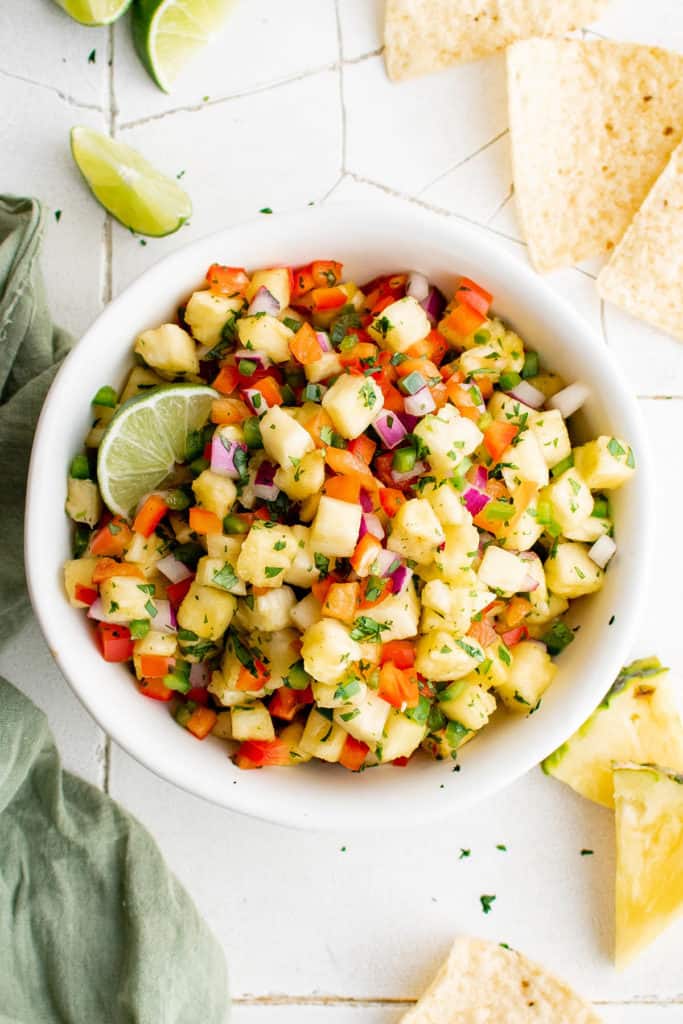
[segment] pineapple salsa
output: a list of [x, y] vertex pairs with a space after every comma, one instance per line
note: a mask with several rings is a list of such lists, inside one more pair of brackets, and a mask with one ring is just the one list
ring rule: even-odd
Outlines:
[[506, 712], [528, 714], [536, 709], [556, 670], [553, 660], [574, 638], [562, 618], [571, 600], [598, 590], [615, 549], [608, 494], [632, 477], [636, 461], [626, 440], [607, 435], [573, 448], [566, 421], [588, 397], [583, 384], [567, 384], [540, 365], [538, 355], [490, 311], [492, 295], [470, 279], [459, 278], [450, 301], [420, 273], [393, 273], [359, 286], [345, 279], [341, 263], [318, 260], [306, 266], [253, 271], [213, 264], [174, 322], [146, 330], [135, 340], [136, 362], [121, 393], [106, 385], [93, 398], [95, 421], [69, 472], [66, 512], [75, 521], [74, 556], [64, 567], [70, 604], [88, 610], [104, 660], [127, 663], [142, 696], [172, 703], [176, 721], [200, 740], [211, 734], [234, 743], [234, 761], [240, 768], [299, 764], [317, 758], [355, 771], [381, 763], [403, 764], [420, 748], [436, 759], [453, 758], [502, 705]]

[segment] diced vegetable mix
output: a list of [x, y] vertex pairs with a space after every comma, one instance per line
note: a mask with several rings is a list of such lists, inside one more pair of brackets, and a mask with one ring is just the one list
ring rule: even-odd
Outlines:
[[[72, 605], [88, 609], [104, 659], [129, 664], [143, 696], [174, 703], [175, 720], [200, 740], [212, 732], [229, 743], [240, 768], [298, 764], [317, 758], [356, 771], [382, 762], [404, 763], [420, 748], [436, 759], [450, 758], [490, 720], [499, 705], [514, 714], [535, 712], [557, 669], [553, 661], [575, 637], [563, 619], [571, 600], [598, 590], [615, 547], [607, 493], [630, 479], [636, 462], [626, 441], [606, 436], [574, 448], [565, 422], [587, 395], [582, 385], [564, 386], [490, 309], [493, 296], [470, 279], [459, 279], [450, 303], [420, 274], [393, 273], [356, 287], [336, 261], [318, 260], [304, 267], [248, 271], [213, 264], [205, 288], [191, 295], [177, 322], [145, 331], [134, 343], [139, 360], [120, 394], [106, 384], [92, 400], [99, 418], [70, 466], [66, 511], [75, 522], [74, 558], [65, 565], [65, 585]], [[103, 511], [92, 456], [117, 408], [127, 400], [169, 381], [209, 382], [217, 393], [207, 425], [187, 437], [187, 455], [158, 490], [145, 496], [129, 520]]]

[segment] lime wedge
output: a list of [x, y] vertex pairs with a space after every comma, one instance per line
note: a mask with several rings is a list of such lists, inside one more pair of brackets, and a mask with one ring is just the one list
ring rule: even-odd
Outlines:
[[187, 193], [173, 180], [160, 173], [133, 148], [83, 126], [77, 126], [71, 130], [71, 150], [75, 161], [94, 195], [104, 208], [125, 226], [138, 233], [153, 236], [165, 236], [177, 230], [191, 216], [192, 206]]
[[200, 429], [207, 421], [213, 400], [219, 396], [214, 390], [206, 386], [190, 384], [172, 384], [151, 390], [124, 403], [109, 424], [99, 448], [97, 469], [100, 492], [105, 503], [112, 512], [127, 517], [145, 494], [153, 490], [168, 476], [176, 462], [185, 461], [189, 432]]
[[54, 0], [58, 5], [76, 21], [89, 26], [110, 24], [123, 14], [130, 5], [131, 0]]
[[133, 37], [140, 58], [157, 85], [166, 92], [170, 92], [173, 84], [182, 70], [211, 39], [220, 28], [228, 15], [236, 5], [237, 0], [138, 0], [133, 9]]

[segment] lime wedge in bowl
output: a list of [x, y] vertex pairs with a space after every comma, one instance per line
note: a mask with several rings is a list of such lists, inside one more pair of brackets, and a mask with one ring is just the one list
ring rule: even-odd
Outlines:
[[99, 447], [97, 469], [99, 487], [104, 502], [112, 512], [127, 517], [134, 510], [141, 498], [160, 484], [169, 474], [176, 463], [185, 460], [190, 432], [200, 429], [208, 420], [212, 401], [219, 395], [207, 386], [191, 384], [169, 384], [130, 399], [122, 405], [111, 421]]
[[175, 181], [162, 174], [134, 149], [107, 136], [82, 126], [75, 126], [71, 132], [71, 147], [73, 158], [95, 197], [105, 209], [125, 226], [138, 233], [153, 236], [164, 236], [175, 232], [191, 216], [192, 206], [188, 195]]
[[130, 6], [131, 0], [54, 0], [60, 7], [75, 20], [87, 26], [106, 25], [110, 24], [119, 18], [126, 10]]
[[184, 68], [211, 39], [220, 28], [231, 11], [236, 5], [236, 0], [138, 0], [133, 9], [133, 38], [140, 58], [157, 85], [166, 92], [170, 92], [175, 80]]

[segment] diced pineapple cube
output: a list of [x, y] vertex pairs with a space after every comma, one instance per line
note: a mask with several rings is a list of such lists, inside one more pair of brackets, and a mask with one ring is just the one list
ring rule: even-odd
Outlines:
[[302, 654], [305, 670], [316, 680], [328, 683], [338, 683], [346, 673], [349, 667], [360, 659], [361, 650], [357, 642], [352, 639], [349, 630], [338, 620], [323, 618], [306, 629], [302, 643]]
[[479, 663], [485, 660], [485, 655], [479, 643], [469, 636], [462, 638], [446, 630], [441, 631], [435, 630], [419, 638], [417, 645], [415, 667], [419, 673], [436, 682], [458, 679], [473, 671]]
[[287, 362], [290, 358], [289, 342], [294, 336], [294, 332], [283, 323], [269, 314], [258, 315], [242, 317], [237, 324], [237, 331], [240, 345], [244, 348], [265, 353], [275, 363]]
[[575, 467], [582, 476], [591, 490], [602, 490], [615, 489], [623, 485], [635, 472], [635, 459], [632, 450], [625, 441], [613, 437], [601, 436], [596, 440], [574, 450]]
[[312, 437], [294, 418], [277, 405], [267, 411], [261, 421], [261, 431], [264, 448], [267, 454], [282, 467], [287, 469], [294, 465], [293, 459], [301, 459], [315, 447]]
[[496, 708], [496, 698], [480, 685], [464, 679], [460, 679], [453, 683], [439, 694], [439, 706], [445, 715], [450, 719], [461, 723], [466, 729], [475, 731], [486, 725]]
[[310, 528], [300, 525], [291, 527], [297, 545], [294, 559], [284, 575], [285, 582], [300, 587], [310, 588], [311, 584], [319, 579], [320, 572], [315, 563], [312, 549], [310, 545]]
[[375, 341], [394, 352], [403, 352], [428, 335], [431, 329], [431, 324], [424, 310], [414, 297], [407, 296], [387, 306], [373, 321], [368, 328], [368, 332]]
[[127, 622], [134, 619], [151, 619], [157, 614], [153, 599], [147, 588], [147, 584], [142, 584], [139, 579], [122, 576], [112, 576], [100, 584], [100, 596], [107, 619], [111, 622]]
[[136, 639], [133, 646], [133, 659], [136, 676], [140, 679], [145, 678], [141, 668], [141, 656], [151, 655], [165, 657], [172, 657], [176, 654], [177, 646], [177, 639], [176, 635], [150, 629], [144, 638]]
[[312, 759], [312, 755], [306, 752], [301, 749], [300, 743], [304, 730], [304, 723], [298, 720], [294, 720], [283, 728], [279, 735], [279, 739], [287, 744], [290, 752], [291, 766], [306, 763]]
[[382, 763], [390, 762], [399, 757], [409, 757], [419, 746], [425, 736], [427, 728], [426, 723], [420, 723], [393, 709], [392, 709], [388, 717], [382, 738], [376, 748], [377, 756]]
[[313, 708], [309, 714], [303, 733], [299, 742], [299, 746], [302, 751], [327, 762], [334, 763], [338, 762], [345, 744], [347, 735], [346, 731], [321, 712]]
[[525, 552], [519, 556], [526, 568], [527, 576], [537, 584], [535, 588], [528, 591], [526, 595], [532, 606], [533, 611], [538, 614], [544, 614], [548, 606], [548, 592], [544, 566], [539, 556], [531, 552]]
[[322, 495], [320, 493], [316, 493], [305, 499], [301, 502], [299, 510], [299, 518], [303, 523], [312, 522], [317, 512]]
[[526, 564], [519, 556], [494, 545], [489, 545], [486, 549], [478, 573], [479, 579], [487, 586], [509, 596], [526, 590], [525, 581], [528, 574]]
[[[535, 410], [502, 391], [495, 390], [487, 404], [487, 411], [494, 420], [511, 422], [515, 424], [522, 423], [530, 423]], [[526, 421], [520, 419], [527, 413]]]
[[[568, 599], [549, 593], [546, 604], [532, 605], [532, 611], [527, 615], [525, 622], [529, 627], [529, 634], [539, 639], [545, 632], [545, 626], [553, 620], [561, 616], [568, 610], [569, 604]], [[530, 594], [530, 599], [534, 596]]]
[[293, 623], [299, 631], [304, 632], [312, 625], [320, 620], [322, 616], [322, 605], [312, 592], [295, 605], [291, 612], [291, 619]]
[[543, 372], [529, 379], [529, 383], [544, 394], [546, 401], [565, 388], [567, 382], [558, 375], [550, 372]]
[[164, 379], [146, 367], [142, 366], [135, 366], [130, 373], [125, 386], [120, 396], [119, 402], [122, 404], [130, 398], [149, 390], [150, 388], [162, 385], [166, 383]]
[[538, 441], [548, 468], [552, 468], [569, 456], [571, 449], [571, 443], [565, 422], [559, 410], [546, 410], [532, 413], [529, 418], [529, 425]]
[[523, 641], [510, 650], [511, 663], [506, 681], [495, 686], [501, 700], [509, 710], [520, 713], [528, 713], [536, 707], [538, 702], [553, 680], [557, 669], [544, 647], [536, 643]]
[[240, 296], [229, 297], [217, 295], [208, 290], [201, 290], [193, 293], [188, 301], [185, 311], [184, 318], [194, 337], [197, 341], [206, 346], [213, 347], [220, 341], [223, 329], [228, 321], [234, 318], [234, 314], [242, 309], [244, 303]]
[[610, 519], [592, 515], [581, 522], [577, 522], [572, 526], [571, 539], [579, 541], [583, 541], [592, 544], [606, 534], [610, 533], [613, 525]]
[[577, 539], [574, 534], [577, 528], [580, 533], [586, 519], [591, 516], [594, 504], [590, 489], [576, 468], [572, 467], [563, 473], [541, 492], [538, 500], [550, 502], [553, 518], [557, 523], [563, 535], [570, 539]]
[[156, 564], [166, 553], [168, 546], [166, 541], [155, 532], [148, 537], [136, 532], [132, 534], [132, 539], [124, 557], [125, 561], [139, 565], [147, 575], [153, 571]]
[[[448, 620], [448, 626], [454, 633], [463, 634], [469, 629], [473, 615], [495, 599], [495, 595], [484, 588], [455, 586], [441, 580], [431, 580], [425, 584], [421, 597], [423, 610], [434, 610], [444, 620]], [[433, 628], [437, 623], [434, 619], [428, 628]], [[421, 630], [426, 631], [422, 623]]]
[[373, 748], [380, 742], [391, 709], [390, 705], [371, 690], [366, 690], [363, 700], [357, 703], [353, 709], [337, 709], [334, 714], [334, 721], [351, 736]]
[[425, 416], [415, 427], [414, 433], [425, 447], [431, 468], [437, 475], [450, 478], [464, 458], [471, 453], [482, 443], [483, 435], [474, 422], [462, 416], [453, 405], [447, 403], [436, 413]]
[[79, 600], [75, 597], [75, 592], [78, 585], [91, 589], [97, 589], [92, 580], [92, 575], [99, 559], [91, 557], [85, 557], [67, 561], [64, 565], [64, 579], [65, 589], [71, 606], [80, 608], [88, 607], [87, 603]]
[[478, 555], [479, 541], [479, 535], [468, 514], [468, 520], [460, 526], [446, 527], [444, 531], [445, 535], [445, 541], [443, 549], [437, 552], [433, 566], [428, 567], [428, 571], [424, 578], [442, 578], [455, 585], [464, 585], [471, 580], [471, 568], [474, 558]]
[[381, 633], [382, 642], [409, 638], [417, 634], [420, 614], [420, 604], [413, 583], [410, 582], [400, 594], [393, 594], [371, 609], [370, 616], [377, 622], [386, 627]]
[[391, 523], [391, 533], [387, 542], [388, 549], [395, 552], [403, 557], [411, 559], [418, 563], [427, 564], [434, 560], [439, 546], [444, 542], [445, 534], [431, 504], [425, 499], [411, 499], [402, 504]]
[[248, 301], [252, 301], [261, 287], [266, 288], [275, 299], [279, 302], [281, 310], [289, 306], [291, 293], [289, 268], [284, 267], [255, 271], [252, 276], [246, 291], [246, 297]]
[[195, 581], [193, 581], [177, 612], [178, 623], [182, 629], [193, 632], [199, 637], [205, 640], [218, 640], [224, 633], [231, 621], [236, 609], [237, 602], [234, 596], [209, 587], [202, 586]]
[[230, 478], [207, 469], [202, 471], [192, 484], [192, 489], [199, 504], [222, 519], [226, 516], [231, 509], [237, 497], [237, 489], [234, 481]]
[[331, 708], [335, 709], [344, 708], [349, 711], [363, 702], [368, 692], [367, 684], [354, 672], [346, 673], [339, 683], [326, 683], [314, 681], [312, 685], [313, 696], [318, 707]]
[[239, 596], [246, 595], [246, 584], [238, 578], [235, 572], [234, 564], [222, 558], [214, 558], [204, 557], [198, 560], [196, 571], [196, 581], [203, 586], [212, 587]]
[[248, 704], [265, 696], [266, 692], [265, 688], [255, 691], [245, 691], [236, 689], [236, 683], [242, 668], [241, 664], [231, 651], [226, 651], [221, 671], [214, 671], [207, 689], [223, 707], [231, 707]]
[[231, 723], [233, 739], [238, 741], [257, 740], [271, 740], [275, 738], [275, 733], [273, 723], [267, 708], [261, 701], [257, 701], [247, 706], [236, 706], [231, 709]]
[[283, 685], [293, 665], [300, 661], [300, 638], [295, 629], [285, 628], [272, 633], [264, 633], [250, 634], [250, 642], [256, 641], [256, 645], [266, 662], [269, 673], [269, 678], [266, 684], [266, 691], [271, 692]]
[[216, 721], [211, 731], [211, 735], [219, 739], [228, 740], [228, 741], [233, 739], [231, 720], [231, 712], [226, 710], [217, 714]]
[[89, 479], [76, 479], [69, 476], [67, 488], [67, 497], [65, 507], [66, 514], [75, 522], [84, 523], [92, 527], [96, 525], [102, 513], [102, 503], [97, 485]]
[[310, 532], [309, 544], [314, 553], [318, 553], [324, 556], [349, 557], [353, 554], [358, 538], [362, 513], [361, 506], [323, 495], [320, 499]]
[[289, 527], [257, 520], [253, 524], [241, 548], [236, 567], [238, 576], [245, 581], [259, 587], [279, 588], [283, 585], [285, 572], [291, 566], [297, 551], [297, 542], [293, 533]]
[[430, 503], [439, 521], [443, 527], [454, 526], [459, 526], [467, 522], [469, 514], [462, 500], [462, 493], [455, 488], [450, 480], [445, 479], [437, 484], [429, 484], [421, 489], [420, 495]]
[[547, 584], [550, 591], [562, 597], [575, 598], [597, 591], [602, 587], [605, 573], [589, 558], [587, 545], [577, 542], [561, 542], [556, 545], [554, 551], [544, 564]]
[[384, 402], [383, 393], [372, 377], [367, 377], [343, 374], [335, 382], [323, 397], [322, 405], [331, 417], [335, 429], [342, 437], [350, 439], [359, 437], [368, 427], [383, 407]]
[[505, 548], [516, 551], [528, 551], [534, 546], [541, 536], [544, 529], [543, 524], [538, 523], [536, 516], [537, 508], [537, 500], [535, 499], [510, 526], [506, 528], [505, 532], [499, 539], [500, 544]]
[[276, 472], [274, 479], [275, 484], [286, 493], [288, 497], [295, 501], [301, 501], [312, 495], [321, 491], [325, 480], [325, 468], [324, 453], [318, 450], [309, 452], [300, 459], [295, 458], [288, 466], [280, 467]]
[[243, 543], [244, 537], [239, 535], [210, 534], [206, 535], [207, 553], [208, 557], [214, 559], [219, 558], [232, 564], [235, 565]]
[[243, 601], [238, 602], [238, 608], [235, 618], [235, 622], [237, 626], [248, 631], [259, 629], [269, 632], [274, 632], [286, 629], [291, 625], [291, 612], [297, 602], [296, 595], [290, 586], [283, 586], [276, 589], [271, 589], [263, 594], [253, 595], [249, 602]]
[[199, 370], [199, 361], [194, 340], [185, 330], [174, 324], [167, 324], [142, 332], [135, 342], [134, 351], [142, 357], [147, 365], [156, 369], [164, 376], [173, 376], [177, 374], [197, 374]]
[[325, 352], [315, 362], [307, 364], [304, 368], [306, 378], [309, 383], [318, 383], [330, 377], [334, 377], [345, 371], [337, 352]]
[[501, 458], [503, 479], [510, 492], [514, 493], [523, 481], [530, 481], [540, 488], [548, 485], [549, 473], [542, 449], [536, 436], [531, 430], [527, 429], [515, 439], [517, 443], [510, 446], [506, 449]]
[[[472, 337], [473, 345], [460, 356], [460, 368], [465, 375], [481, 370], [495, 370], [499, 373], [506, 372], [520, 372], [524, 363], [524, 346], [519, 336], [509, 329], [498, 319], [492, 319]], [[448, 339], [453, 341], [458, 347], [467, 346], [467, 341], [456, 335]], [[483, 343], [478, 343], [477, 336], [482, 337], [485, 333], [487, 336]], [[440, 326], [442, 330], [445, 325], [443, 320]], [[449, 337], [449, 332], [445, 335]]]

